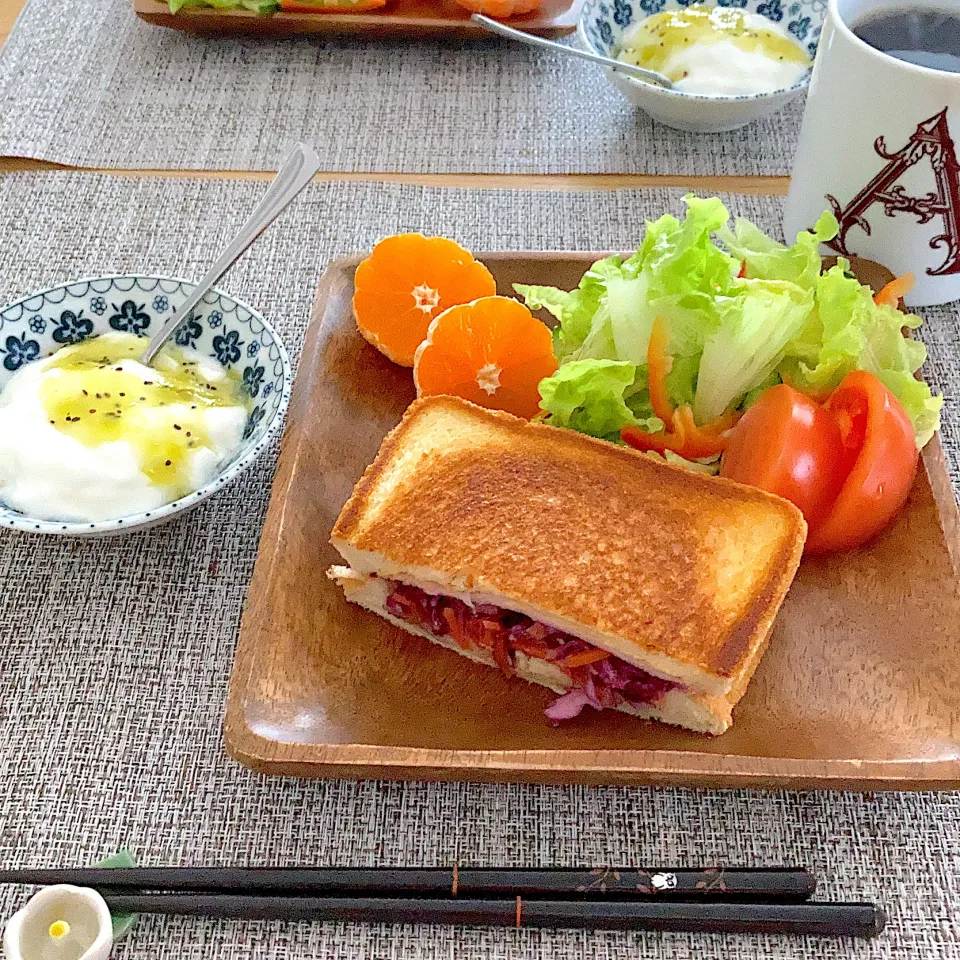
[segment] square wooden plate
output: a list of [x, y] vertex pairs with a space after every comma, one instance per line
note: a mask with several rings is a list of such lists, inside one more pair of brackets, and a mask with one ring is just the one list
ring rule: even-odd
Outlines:
[[[227, 703], [225, 737], [229, 754], [260, 771], [301, 776], [683, 784], [701, 786], [884, 789], [956, 789], [960, 783], [960, 604], [956, 572], [958, 513], [938, 438], [928, 445], [911, 499], [899, 521], [868, 549], [826, 560], [804, 561], [779, 617], [770, 646], [726, 735], [711, 738], [606, 712], [585, 711], [581, 719], [555, 730], [541, 714], [553, 695], [406, 634], [346, 600], [324, 571], [340, 558], [327, 541], [333, 522], [358, 478], [414, 396], [410, 371], [392, 364], [361, 340], [351, 314], [355, 259], [331, 264], [320, 287], [294, 390], [281, 456], [241, 631]], [[505, 294], [514, 280], [572, 288], [597, 254], [481, 254]]]
[[[329, 12], [307, 13], [280, 12], [265, 17], [246, 10], [219, 10], [211, 8], [189, 8], [171, 14], [166, 0], [134, 0], [133, 7], [137, 15], [146, 22], [201, 35], [242, 34], [282, 37], [317, 34], [358, 34], [378, 36], [444, 36], [453, 38], [490, 37], [489, 33], [470, 20], [470, 13], [452, 0], [391, 0], [386, 6], [364, 12]], [[528, 15], [511, 17], [509, 24], [527, 32], [554, 38], [571, 33], [577, 26], [581, 0], [544, 0], [540, 9]]]

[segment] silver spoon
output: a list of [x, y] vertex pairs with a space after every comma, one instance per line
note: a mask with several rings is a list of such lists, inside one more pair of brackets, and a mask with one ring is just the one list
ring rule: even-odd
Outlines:
[[490, 32], [504, 36], [532, 46], [542, 47], [561, 54], [575, 57], [599, 64], [611, 70], [644, 82], [651, 83], [667, 89], [673, 88], [673, 82], [663, 74], [614, 59], [572, 47], [507, 26], [500, 22], [479, 14], [473, 14], [471, 19]]
[[316, 154], [310, 146], [299, 142], [290, 152], [262, 199], [237, 234], [175, 313], [151, 340], [141, 359], [142, 363], [149, 365], [163, 345], [181, 324], [188, 319], [195, 308], [207, 293], [310, 181], [321, 165]]

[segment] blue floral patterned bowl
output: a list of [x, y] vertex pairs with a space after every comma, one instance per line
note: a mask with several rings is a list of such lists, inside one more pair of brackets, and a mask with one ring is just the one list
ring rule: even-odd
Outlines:
[[[209, 484], [176, 501], [144, 513], [91, 523], [49, 521], [33, 518], [0, 504], [0, 527], [67, 536], [102, 536], [152, 526], [192, 507], [221, 489], [249, 467], [279, 430], [289, 398], [292, 377], [288, 355], [279, 338], [267, 321], [249, 306], [218, 291], [211, 291], [175, 336], [177, 343], [215, 358], [222, 366], [240, 370], [244, 388], [253, 402], [240, 450]], [[53, 354], [59, 348], [102, 333], [124, 331], [147, 337], [155, 334], [195, 286], [186, 280], [140, 275], [119, 275], [80, 280], [40, 291], [0, 310], [0, 391], [21, 365]]]
[[[665, 89], [607, 70], [611, 82], [629, 100], [656, 120], [674, 128], [695, 132], [720, 132], [738, 128], [762, 116], [776, 112], [804, 91], [809, 83], [809, 72], [795, 86], [763, 94], [743, 95], [705, 95]], [[639, 21], [656, 13], [688, 7], [699, 0], [585, 0], [579, 20], [578, 33], [581, 45], [591, 52], [616, 58], [625, 31]], [[781, 26], [813, 56], [816, 52], [828, 0], [716, 0], [716, 5], [737, 8], [761, 15]]]

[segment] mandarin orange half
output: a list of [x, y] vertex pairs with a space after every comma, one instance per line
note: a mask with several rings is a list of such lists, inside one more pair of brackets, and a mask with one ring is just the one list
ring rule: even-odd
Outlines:
[[361, 262], [356, 271], [353, 307], [359, 330], [366, 340], [393, 361], [404, 366], [412, 366], [415, 352], [425, 337], [432, 320], [448, 307], [495, 294], [497, 285], [487, 268], [453, 240], [409, 233], [388, 237], [377, 244], [369, 257]]
[[503, 19], [513, 16], [529, 13], [539, 8], [543, 0], [455, 0], [461, 7], [476, 13], [480, 13], [498, 19]]
[[491, 296], [449, 308], [434, 319], [423, 342], [415, 353], [414, 378], [418, 395], [452, 394], [488, 408], [501, 410], [530, 419], [539, 412], [539, 382], [557, 370], [550, 329], [532, 314], [528, 308], [514, 299], [500, 296]]

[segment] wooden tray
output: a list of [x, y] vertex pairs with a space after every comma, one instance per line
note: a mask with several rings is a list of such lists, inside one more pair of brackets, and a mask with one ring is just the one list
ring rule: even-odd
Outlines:
[[[490, 37], [489, 33], [470, 21], [470, 13], [451, 0], [391, 0], [385, 7], [361, 13], [277, 13], [265, 17], [246, 10], [218, 10], [211, 8], [192, 8], [172, 15], [165, 0], [134, 0], [133, 7], [138, 17], [150, 23], [200, 35], [249, 34], [278, 37], [317, 34], [366, 34], [378, 36], [406, 36], [417, 37], [441, 35], [453, 38]], [[542, 7], [532, 14], [510, 18], [510, 25], [538, 35], [555, 38], [571, 33], [576, 28], [582, 0], [544, 0]]]
[[[357, 479], [414, 395], [410, 371], [392, 364], [361, 340], [350, 313], [356, 259], [331, 264], [321, 284], [298, 373], [282, 452], [240, 635], [226, 710], [225, 735], [228, 753], [259, 771], [302, 776], [771, 787], [878, 789], [956, 789], [960, 784], [960, 597], [957, 586], [958, 514], [938, 438], [928, 445], [914, 491], [902, 517], [870, 549], [827, 560], [805, 560], [777, 621], [772, 643], [726, 735], [712, 738], [593, 710], [561, 729], [549, 728], [541, 712], [553, 695], [429, 644], [346, 602], [323, 572], [340, 558], [327, 541], [332, 524]], [[597, 255], [587, 254], [481, 254], [505, 294], [514, 280], [572, 288]]]

